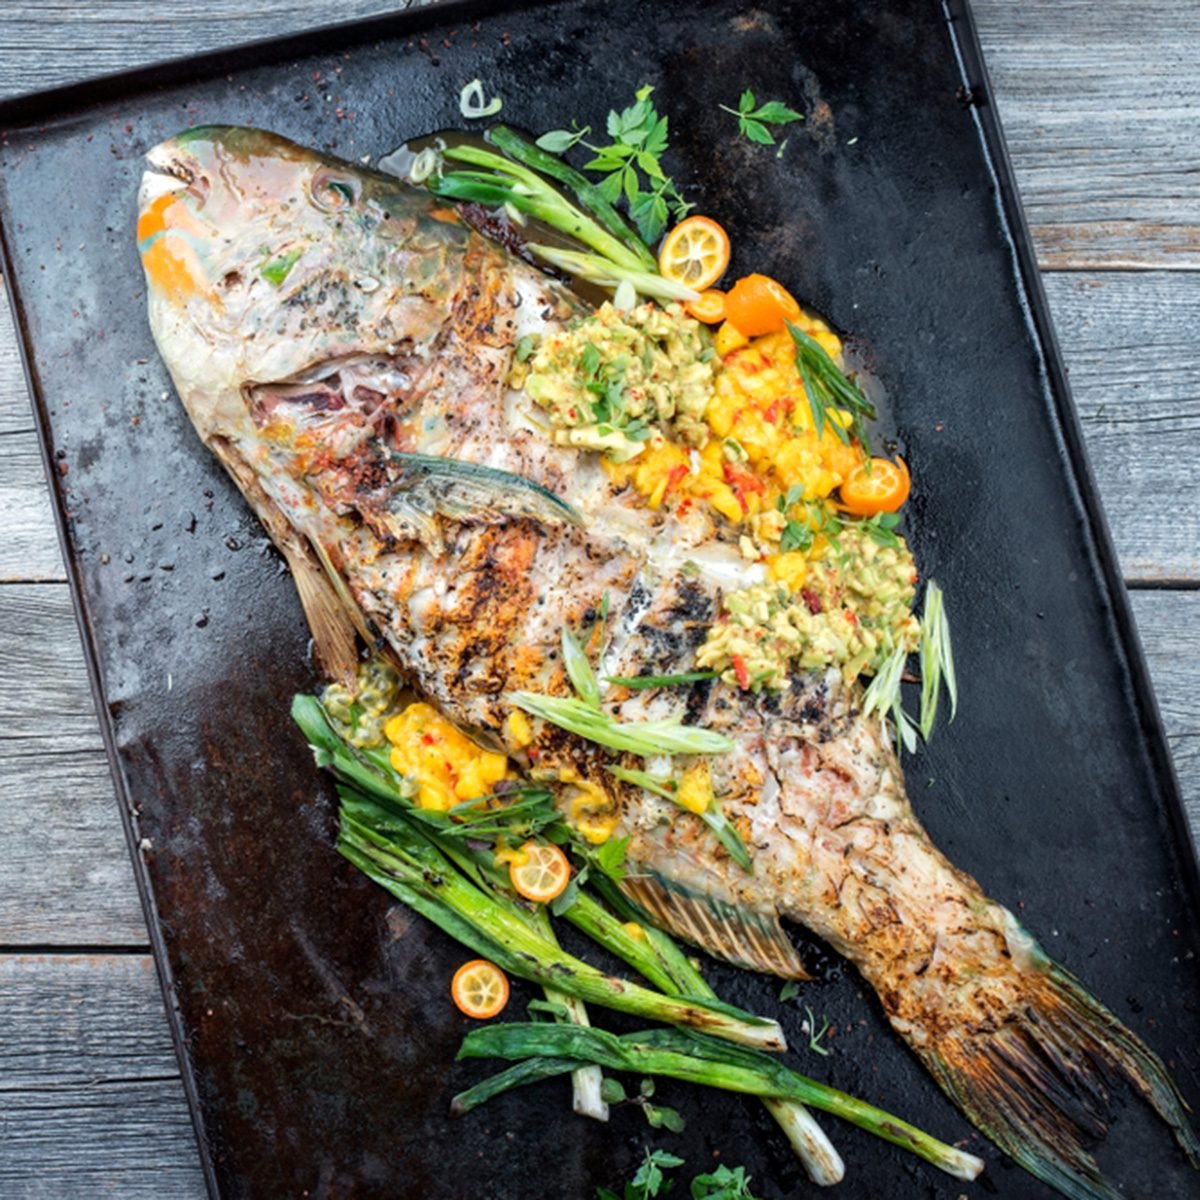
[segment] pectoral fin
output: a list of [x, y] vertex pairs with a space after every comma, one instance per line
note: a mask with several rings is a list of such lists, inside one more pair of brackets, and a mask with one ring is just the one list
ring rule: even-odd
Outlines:
[[777, 915], [743, 908], [713, 897], [691, 892], [679, 884], [652, 873], [627, 876], [620, 885], [625, 895], [644, 910], [654, 923], [716, 956], [740, 966], [790, 979], [810, 979]]
[[348, 685], [353, 684], [358, 662], [357, 635], [364, 623], [356, 605], [348, 597], [331, 564], [315, 553], [313, 544], [294, 528], [263, 490], [253, 471], [237, 454], [233, 446], [224, 439], [215, 437], [209, 440], [211, 448], [229, 473], [289, 565], [314, 642], [314, 654], [319, 667], [325, 676]]

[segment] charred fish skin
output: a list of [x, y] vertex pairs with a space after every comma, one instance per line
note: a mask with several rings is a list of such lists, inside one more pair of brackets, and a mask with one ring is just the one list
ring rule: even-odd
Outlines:
[[[753, 856], [753, 872], [742, 871], [697, 818], [608, 774], [609, 753], [535, 720], [530, 744], [511, 735], [509, 692], [570, 693], [558, 646], [564, 625], [585, 633], [608, 610], [601, 675], [688, 672], [724, 590], [760, 581], [723, 531], [695, 507], [682, 516], [651, 511], [610, 483], [594, 457], [549, 443], [529, 406], [506, 386], [515, 344], [524, 333], [556, 328], [581, 312], [576, 300], [421, 191], [258, 130], [208, 126], [186, 132], [150, 151], [138, 229], [154, 336], [190, 416], [290, 562], [323, 666], [334, 675], [352, 671], [359, 637], [384, 647], [410, 680], [465, 729], [557, 786], [567, 811], [582, 798], [616, 806], [629, 841], [630, 895], [659, 922], [718, 956], [785, 976], [803, 973], [778, 917], [801, 921], [851, 960], [877, 993], [889, 1020], [967, 1117], [1024, 1167], [1077, 1200], [1116, 1197], [1082, 1144], [1104, 1128], [1108, 1074], [1130, 1080], [1167, 1121], [1195, 1164], [1200, 1150], [1181, 1098], [1160, 1060], [1027, 935], [1013, 916], [934, 848], [906, 798], [902, 773], [878, 722], [863, 719], [857, 694], [836, 676], [796, 678], [790, 690], [764, 699], [709, 680], [686, 688], [610, 693], [609, 710], [620, 720], [676, 717], [729, 734], [736, 748], [708, 762], [714, 788]], [[455, 475], [455, 463], [471, 464], [472, 484]], [[564, 508], [528, 499], [541, 488]]]

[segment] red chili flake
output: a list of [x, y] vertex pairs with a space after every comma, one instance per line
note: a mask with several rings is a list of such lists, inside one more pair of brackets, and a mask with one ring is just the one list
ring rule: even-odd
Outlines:
[[421, 736], [422, 742], [426, 745], [434, 745], [437, 739], [429, 732], [423, 732]]
[[777, 423], [780, 413], [780, 403], [777, 399], [767, 408], [763, 414], [764, 420], [771, 424]]
[[668, 474], [665, 492], [669, 492], [679, 484], [689, 473], [689, 466], [685, 464], [679, 464], [672, 468]]
[[735, 654], [730, 657], [739, 687], [745, 690], [749, 688], [750, 684], [750, 676], [744, 660], [740, 655]]
[[532, 763], [540, 757], [540, 752], [536, 746], [530, 746], [527, 751], [527, 756]]
[[685, 497], [677, 508], [675, 515], [679, 518], [684, 517], [693, 505], [694, 502], [692, 497]]
[[853, 610], [849, 609], [845, 609], [844, 612], [846, 619], [852, 626], [856, 626], [858, 623], [857, 617]]
[[801, 589], [801, 596], [809, 610], [811, 614], [815, 615], [822, 612], [822, 603], [820, 598], [815, 592], [810, 589]]

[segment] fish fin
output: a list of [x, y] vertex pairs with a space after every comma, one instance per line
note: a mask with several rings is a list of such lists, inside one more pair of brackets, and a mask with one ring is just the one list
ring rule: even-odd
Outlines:
[[280, 549], [288, 563], [313, 640], [314, 655], [323, 675], [347, 686], [353, 685], [358, 665], [358, 645], [355, 625], [325, 570], [307, 554], [289, 545], [282, 545]]
[[1188, 1108], [1160, 1059], [1069, 973], [1035, 948], [1034, 964], [1023, 973], [1029, 982], [1022, 1006], [990, 1033], [964, 1027], [940, 1031], [925, 1044], [913, 1046], [943, 1088], [974, 1124], [1022, 1167], [1074, 1200], [1120, 1200], [1082, 1143], [1105, 1132], [1110, 1082], [1121, 1078], [1133, 1085], [1165, 1120], [1194, 1166], [1200, 1166], [1200, 1143], [1188, 1120]]
[[323, 674], [348, 686], [353, 683], [358, 663], [356, 633], [360, 633], [368, 644], [372, 641], [360, 610], [320, 546], [297, 531], [263, 489], [251, 467], [241, 458], [233, 444], [220, 436], [209, 439], [210, 447], [232, 478], [288, 564], [314, 641], [314, 655]]
[[642, 908], [655, 924], [716, 956], [740, 966], [790, 979], [811, 979], [775, 912], [765, 913], [740, 907], [714, 897], [694, 893], [656, 874], [630, 874], [619, 884], [626, 896]]

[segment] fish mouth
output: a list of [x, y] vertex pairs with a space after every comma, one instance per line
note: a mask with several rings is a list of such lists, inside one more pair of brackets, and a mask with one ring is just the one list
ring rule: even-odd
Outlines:
[[187, 198], [194, 211], [203, 208], [209, 189], [209, 180], [197, 165], [195, 159], [173, 138], [152, 147], [145, 156], [146, 165], [139, 190], [139, 211], [144, 213], [162, 197], [173, 194], [179, 199]]
[[145, 157], [148, 165], [148, 174], [175, 181], [179, 187], [190, 185], [197, 179], [197, 171], [175, 139], [170, 139], [156, 145], [148, 151]]

